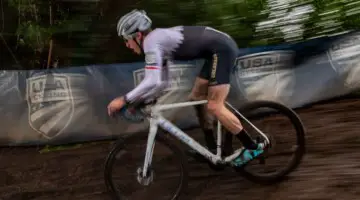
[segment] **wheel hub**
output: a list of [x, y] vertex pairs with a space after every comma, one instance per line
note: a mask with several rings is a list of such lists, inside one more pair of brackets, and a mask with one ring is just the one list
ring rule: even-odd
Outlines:
[[142, 167], [138, 167], [137, 172], [137, 179], [138, 183], [140, 183], [142, 185], [147, 186], [151, 184], [149, 183], [152, 183], [154, 175], [154, 171], [153, 170], [149, 168], [145, 177], [143, 176], [142, 171]]

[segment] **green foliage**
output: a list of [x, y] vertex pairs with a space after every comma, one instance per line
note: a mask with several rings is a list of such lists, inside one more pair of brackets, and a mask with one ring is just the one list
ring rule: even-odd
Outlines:
[[[62, 60], [70, 59], [69, 65], [90, 64], [94, 62], [105, 62], [109, 63], [138, 61], [144, 59], [140, 56], [133, 55], [124, 45], [121, 39], [116, 36], [116, 20], [122, 15], [134, 8], [145, 9], [154, 22], [154, 27], [166, 27], [180, 25], [207, 25], [228, 33], [236, 40], [240, 48], [263, 45], [271, 45], [286, 42], [295, 42], [317, 37], [360, 28], [360, 1], [356, 0], [180, 0], [140, 0], [127, 2], [111, 0], [98, 3], [81, 3], [74, 1], [65, 5], [59, 1], [54, 1], [53, 8], [54, 22], [50, 27], [49, 14], [49, 7], [50, 1], [26, 0], [8, 0], [10, 6], [18, 11], [18, 22], [16, 34], [17, 40], [17, 48], [26, 48], [34, 54], [31, 54], [34, 65], [39, 65], [38, 53], [47, 52], [49, 41], [52, 37], [57, 42], [54, 48]], [[101, 17], [96, 15], [101, 12]]]
[[[25, 58], [23, 60], [29, 68], [38, 68], [42, 64], [41, 61], [40, 54], [45, 55], [49, 49], [50, 40], [60, 34], [78, 31], [87, 31], [86, 23], [86, 19], [80, 18], [83, 16], [76, 16], [71, 19], [71, 14], [69, 9], [64, 9], [64, 7], [61, 3], [49, 0], [48, 1], [28, 0], [8, 0], [8, 4], [18, 12], [17, 27], [15, 34], [17, 41], [17, 45], [15, 49], [23, 53], [18, 57]], [[52, 7], [51, 12], [50, 11], [50, 6]], [[52, 18], [52, 24], [50, 18]]]
[[40, 52], [44, 49], [45, 46], [48, 42], [49, 35], [51, 34], [49, 30], [45, 27], [40, 25], [43, 20], [44, 19], [40, 16], [44, 9], [39, 3], [39, 1], [33, 0], [9, 0], [9, 5], [17, 9], [18, 13], [18, 25], [16, 33], [18, 45], [30, 47], [32, 50]]
[[35, 51], [42, 52], [45, 47], [48, 43], [49, 38], [51, 34], [50, 30], [41, 26], [38, 24], [32, 21], [24, 21], [19, 24], [19, 25], [17, 29], [16, 34], [18, 37], [18, 44], [22, 46], [27, 46], [34, 50]]

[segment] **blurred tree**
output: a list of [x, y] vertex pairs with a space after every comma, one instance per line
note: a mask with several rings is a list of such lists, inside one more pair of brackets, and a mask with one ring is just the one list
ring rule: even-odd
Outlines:
[[[51, 61], [57, 60], [58, 57], [61, 57], [62, 64], [68, 63], [69, 54], [75, 55], [79, 52], [73, 51], [66, 47], [77, 46], [72, 44], [78, 44], [85, 38], [77, 38], [77, 42], [73, 43], [71, 36], [77, 33], [86, 34], [87, 28], [89, 25], [89, 14], [82, 15], [81, 10], [88, 12], [95, 9], [88, 5], [87, 6], [76, 4], [76, 2], [58, 1], [54, 1], [50, 0], [46, 1], [28, 0], [8, 0], [8, 5], [18, 12], [17, 19], [17, 27], [14, 35], [16, 38], [16, 45], [9, 49], [14, 51], [21, 64], [25, 69], [42, 68], [46, 68], [48, 64], [55, 64]], [[83, 53], [82, 58], [87, 56], [92, 57]]]
[[208, 25], [230, 34], [237, 42], [240, 48], [264, 45], [271, 45], [286, 42], [296, 42], [316, 37], [334, 34], [349, 30], [357, 29], [360, 25], [360, 1], [356, 0], [183, 0], [179, 1], [175, 0], [89, 0], [85, 1], [75, 0], [53, 0], [51, 10], [49, 6], [51, 1], [25, 0], [6, 0], [17, 17], [14, 34], [16, 42], [12, 42], [8, 38], [9, 46], [26, 68], [45, 68], [47, 63], [50, 40], [53, 39], [53, 53], [52, 60], [59, 60], [59, 65], [64, 67], [93, 64], [143, 61], [143, 56], [136, 55], [126, 48], [122, 39], [117, 36], [116, 29], [117, 20], [124, 14], [134, 8], [145, 9], [154, 22], [154, 27], [167, 27], [179, 25]]

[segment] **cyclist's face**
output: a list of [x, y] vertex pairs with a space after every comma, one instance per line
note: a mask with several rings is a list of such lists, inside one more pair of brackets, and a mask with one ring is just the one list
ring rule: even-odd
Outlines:
[[125, 40], [126, 46], [131, 49], [137, 54], [141, 54], [141, 50], [136, 41], [135, 41], [136, 39], [139, 43], [140, 36], [138, 34], [137, 37], [133, 39]]

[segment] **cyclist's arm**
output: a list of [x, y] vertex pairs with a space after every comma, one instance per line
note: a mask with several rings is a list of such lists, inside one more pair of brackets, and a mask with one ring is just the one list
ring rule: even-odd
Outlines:
[[145, 68], [145, 76], [141, 83], [131, 91], [126, 94], [126, 98], [127, 102], [131, 103], [135, 101], [143, 99], [146, 96], [152, 96], [148, 93], [150, 93], [154, 90], [160, 85], [161, 85], [161, 70], [159, 67], [155, 66], [148, 66], [148, 64]]
[[128, 93], [127, 93], [125, 97], [128, 103], [130, 103], [150, 97], [158, 92], [158, 90], [161, 90], [163, 85], [162, 78], [162, 68], [161, 70], [162, 62], [162, 56], [160, 51], [156, 44], [151, 46], [147, 44], [145, 39], [144, 43], [145, 61], [146, 64], [145, 69], [145, 77], [138, 86]]

